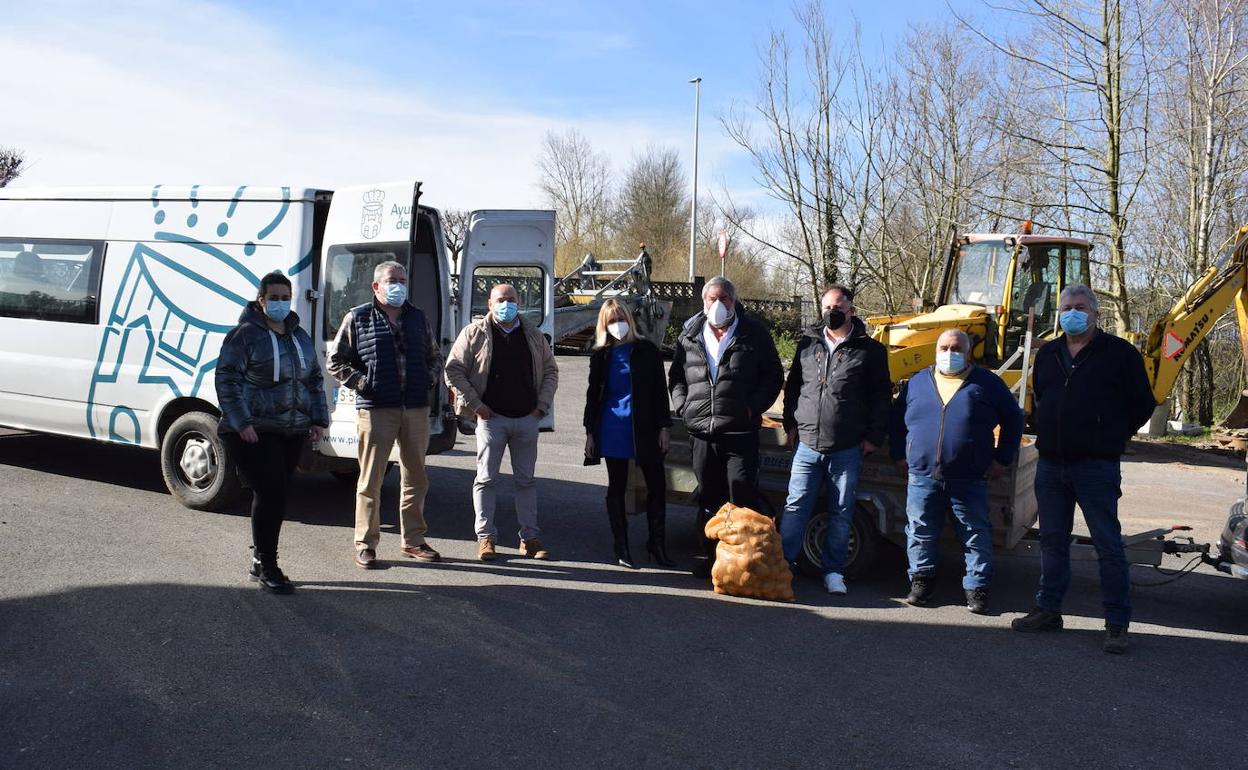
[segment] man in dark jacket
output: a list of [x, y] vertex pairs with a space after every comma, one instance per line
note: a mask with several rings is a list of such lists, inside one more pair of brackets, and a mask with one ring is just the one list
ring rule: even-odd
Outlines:
[[[907, 500], [907, 545], [911, 590], [906, 602], [917, 607], [930, 604], [937, 563], [937, 547], [948, 510], [952, 508], [956, 529], [963, 546], [966, 572], [962, 582], [969, 610], [984, 615], [992, 573], [992, 532], [986, 480], [1000, 478], [1015, 460], [1023, 429], [1023, 414], [1008, 387], [995, 373], [973, 364], [970, 338], [961, 330], [947, 329], [937, 338], [936, 364], [915, 374], [902, 389], [893, 411], [890, 452], [901, 473], [908, 475]], [[994, 432], [999, 426], [1001, 434], [994, 441]]]
[[843, 574], [862, 458], [884, 444], [892, 389], [885, 347], [866, 335], [865, 325], [855, 315], [853, 290], [839, 284], [827, 287], [821, 299], [822, 323], [801, 338], [784, 387], [784, 426], [790, 446], [795, 449], [791, 468], [788, 495], [780, 527], [785, 556], [792, 563], [797, 560], [813, 507], [826, 481], [829, 520], [821, 555], [824, 585], [830, 593], [846, 594]]
[[1156, 405], [1140, 353], [1127, 341], [1098, 329], [1098, 301], [1091, 289], [1082, 285], [1069, 285], [1061, 294], [1059, 322], [1065, 334], [1045, 344], [1037, 354], [1033, 375], [1038, 461], [1035, 484], [1041, 538], [1042, 573], [1034, 611], [1011, 622], [1017, 631], [1059, 630], [1062, 626], [1061, 604], [1070, 582], [1070, 539], [1076, 502], [1082, 511], [1098, 555], [1106, 629], [1103, 647], [1107, 653], [1125, 653], [1131, 612], [1129, 566], [1125, 556], [1117, 510], [1121, 482], [1120, 459], [1129, 438], [1147, 421]]
[[379, 540], [381, 486], [393, 446], [397, 440], [400, 454], [401, 490], [399, 516], [403, 555], [429, 562], [437, 562], [441, 556], [425, 541], [426, 525], [423, 509], [428, 486], [425, 459], [429, 438], [430, 394], [441, 376], [442, 358], [435, 333], [422, 311], [408, 301], [407, 271], [399, 262], [383, 262], [374, 269], [373, 300], [349, 311], [341, 324], [327, 368], [344, 387], [356, 391], [358, 454], [360, 473], [356, 500], [355, 561], [362, 569], [376, 568], [376, 550]]
[[[709, 279], [701, 291], [705, 310], [689, 319], [678, 337], [668, 380], [675, 414], [682, 418], [690, 437], [694, 471], [699, 483], [700, 529], [725, 502], [752, 508], [758, 508], [757, 480], [761, 416], [774, 402], [782, 386], [783, 370], [770, 332], [763, 324], [745, 315], [737, 305], [734, 285], [722, 276]], [[703, 539], [708, 559], [695, 565], [694, 573], [709, 578], [716, 541]]]

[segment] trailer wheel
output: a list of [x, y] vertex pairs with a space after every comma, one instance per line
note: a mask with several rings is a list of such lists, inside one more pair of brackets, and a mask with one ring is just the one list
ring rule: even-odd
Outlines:
[[203, 412], [189, 412], [176, 419], [164, 434], [160, 449], [162, 475], [169, 491], [178, 502], [191, 509], [217, 511], [229, 507], [241, 497], [243, 486], [233, 459], [217, 432], [218, 418]]
[[[847, 558], [843, 574], [849, 578], [857, 578], [867, 573], [873, 566], [878, 555], [879, 536], [869, 511], [862, 503], [857, 503], [851, 522]], [[798, 557], [798, 567], [802, 574], [814, 578], [821, 578], [823, 574], [821, 559], [825, 535], [828, 524], [828, 514], [826, 510], [814, 512], [809, 521], [803, 537], [802, 547]]]

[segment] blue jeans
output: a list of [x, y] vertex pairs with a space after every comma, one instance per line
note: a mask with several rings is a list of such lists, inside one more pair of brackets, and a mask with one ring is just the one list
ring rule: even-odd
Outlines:
[[1059, 612], [1071, 580], [1070, 561], [1070, 545], [1076, 502], [1082, 511], [1098, 556], [1103, 604], [1107, 624], [1126, 625], [1130, 620], [1130, 568], [1125, 556], [1117, 510], [1121, 479], [1119, 460], [1087, 460], [1065, 463], [1041, 458], [1038, 462], [1034, 487], [1038, 505], [1042, 561], [1042, 572], [1036, 602], [1039, 607]]
[[965, 562], [965, 574], [962, 583], [965, 590], [989, 587], [993, 569], [992, 527], [990, 522], [986, 483], [983, 479], [943, 480], [910, 473], [907, 491], [907, 548], [910, 577], [932, 576], [936, 573], [938, 544], [947, 512], [952, 507], [957, 535], [962, 544]]
[[828, 525], [822, 551], [822, 567], [824, 574], [842, 573], [847, 557], [849, 536], [862, 460], [862, 450], [857, 445], [846, 449], [821, 453], [799, 442], [792, 462], [788, 494], [780, 527], [785, 558], [791, 563], [795, 562], [801, 550], [806, 528], [816, 501], [825, 480], [828, 487]]

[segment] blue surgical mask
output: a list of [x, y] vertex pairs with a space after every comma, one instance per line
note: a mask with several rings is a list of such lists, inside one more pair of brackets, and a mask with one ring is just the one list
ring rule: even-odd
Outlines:
[[385, 296], [387, 304], [393, 307], [401, 306], [407, 300], [407, 289], [406, 285], [398, 283], [387, 283], [384, 287]]
[[266, 300], [264, 304], [264, 311], [266, 316], [270, 319], [276, 322], [284, 321], [291, 311], [291, 300]]
[[517, 317], [517, 306], [515, 302], [506, 301], [508, 302], [500, 302], [495, 305], [494, 310], [495, 316], [497, 320], [503, 323], [510, 323]]
[[962, 372], [966, 365], [965, 356], [959, 351], [938, 351], [936, 354], [936, 364], [937, 368], [942, 374], [953, 375]]
[[1088, 323], [1089, 317], [1087, 313], [1076, 309], [1071, 309], [1062, 312], [1060, 315], [1060, 325], [1065, 333], [1077, 336], [1084, 333], [1088, 328]]

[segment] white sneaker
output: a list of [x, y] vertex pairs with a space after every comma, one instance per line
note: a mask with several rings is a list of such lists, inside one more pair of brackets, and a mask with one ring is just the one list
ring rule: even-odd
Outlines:
[[847, 587], [841, 574], [837, 573], [829, 573], [824, 576], [824, 584], [828, 593], [839, 595], [847, 595]]

